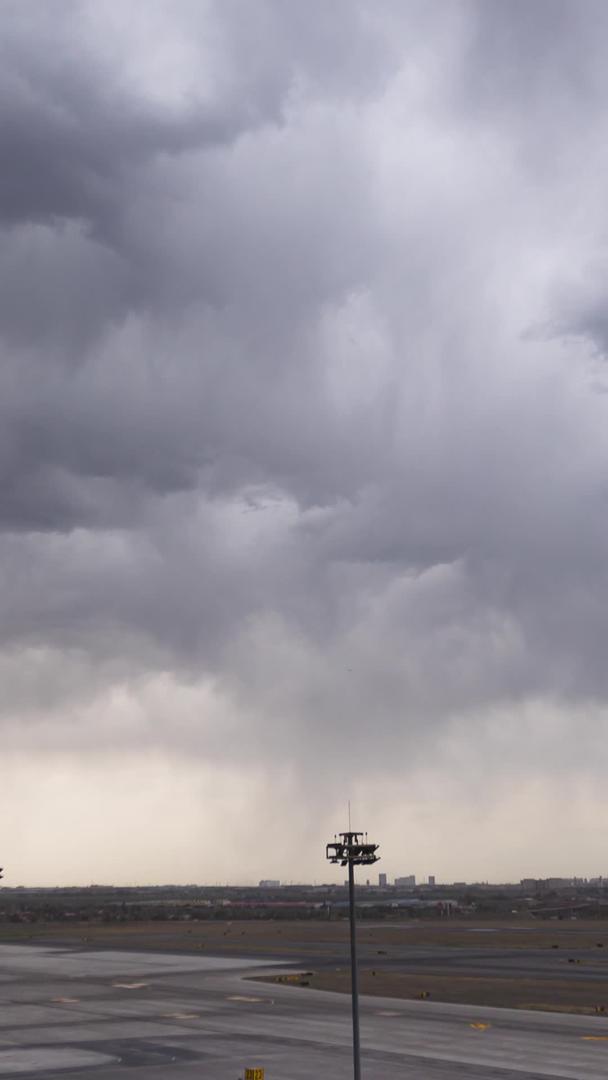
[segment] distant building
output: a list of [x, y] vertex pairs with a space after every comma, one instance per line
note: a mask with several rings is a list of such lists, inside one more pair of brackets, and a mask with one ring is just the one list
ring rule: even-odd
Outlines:
[[378, 878], [378, 886], [381, 888], [386, 888], [387, 884], [387, 873], [379, 873]]
[[259, 882], [259, 887], [269, 889], [276, 888], [280, 888], [280, 881], [273, 879], [264, 879]]
[[415, 887], [416, 883], [415, 875], [409, 875], [396, 878], [394, 883], [396, 887]]
[[429, 875], [428, 879], [428, 883], [429, 887], [435, 887], [436, 883], [436, 880], [434, 875]]

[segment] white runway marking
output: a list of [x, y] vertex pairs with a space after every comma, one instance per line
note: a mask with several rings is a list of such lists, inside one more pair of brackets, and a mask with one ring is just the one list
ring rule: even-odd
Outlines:
[[46, 1047], [40, 1049], [32, 1048], [24, 1049], [0, 1050], [0, 1074], [20, 1074], [34, 1073], [41, 1070], [60, 1070], [98, 1066], [116, 1063], [118, 1059], [114, 1056], [75, 1048], [54, 1048]]
[[268, 999], [260, 997], [249, 996], [243, 995], [229, 995], [226, 1000], [233, 1001], [249, 1003], [256, 1003], [263, 1002]]
[[115, 982], [111, 985], [116, 988], [129, 989], [129, 990], [136, 989], [140, 989], [145, 987], [150, 984], [147, 982], [133, 982], [129, 983], [125, 982]]

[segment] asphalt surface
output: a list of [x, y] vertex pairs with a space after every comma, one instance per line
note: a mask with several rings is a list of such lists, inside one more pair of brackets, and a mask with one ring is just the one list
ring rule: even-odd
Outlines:
[[[344, 1080], [352, 1076], [349, 997], [280, 985], [248, 981], [245, 977], [262, 968], [258, 960], [0, 945], [0, 1077], [70, 1077], [75, 1080], [237, 1080], [247, 1067], [265, 1067], [266, 1080]], [[361, 1019], [364, 1079], [374, 1080], [532, 1080], [550, 1077], [598, 1080], [608, 1077], [608, 1020], [601, 1017], [584, 1017], [379, 998], [362, 998]]]
[[[362, 967], [381, 967], [384, 971], [393, 969], [401, 971], [443, 975], [485, 977], [495, 979], [506, 978], [596, 981], [606, 986], [608, 982], [608, 956], [604, 952], [592, 953], [588, 950], [567, 949], [555, 950], [544, 948], [540, 949], [513, 950], [485, 948], [480, 950], [432, 946], [411, 946], [407, 949], [390, 946], [382, 950], [381, 957], [369, 955], [362, 958]], [[331, 961], [325, 964], [316, 962], [317, 967], [330, 966]]]
[[[547, 943], [541, 947], [501, 948], [475, 944], [480, 935], [471, 932], [471, 947], [454, 947], [450, 943], [427, 945], [412, 944], [405, 936], [401, 943], [368, 944], [365, 939], [366, 927], [362, 924], [359, 930], [358, 956], [360, 968], [458, 977], [463, 976], [514, 979], [560, 980], [597, 982], [608, 988], [608, 949], [577, 949], [576, 934], [568, 946], [552, 949], [548, 933]], [[318, 971], [347, 965], [349, 961], [349, 947], [345, 932], [344, 944], [307, 942], [298, 945], [298, 951], [303, 962]], [[289, 954], [279, 957], [289, 961]], [[605, 1001], [608, 1007], [608, 991]]]

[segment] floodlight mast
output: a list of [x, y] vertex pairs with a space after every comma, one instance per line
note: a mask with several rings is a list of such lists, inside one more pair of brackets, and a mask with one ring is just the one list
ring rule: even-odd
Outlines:
[[334, 842], [326, 845], [326, 856], [329, 861], [343, 867], [348, 865], [350, 928], [351, 977], [354, 1080], [361, 1080], [359, 1020], [358, 985], [356, 938], [356, 920], [354, 878], [354, 865], [369, 865], [378, 861], [379, 857], [376, 853], [379, 845], [368, 843], [367, 833], [349, 831], [339, 834], [340, 840], [334, 837]]

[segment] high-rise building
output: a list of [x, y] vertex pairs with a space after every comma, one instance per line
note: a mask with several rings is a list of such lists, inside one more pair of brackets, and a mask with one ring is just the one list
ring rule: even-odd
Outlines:
[[435, 887], [436, 881], [435, 876], [433, 875], [429, 875], [428, 879], [428, 883], [429, 887]]
[[379, 888], [385, 888], [387, 885], [387, 873], [379, 873], [378, 878], [378, 884]]
[[395, 887], [415, 887], [416, 882], [415, 875], [409, 875], [395, 878]]

